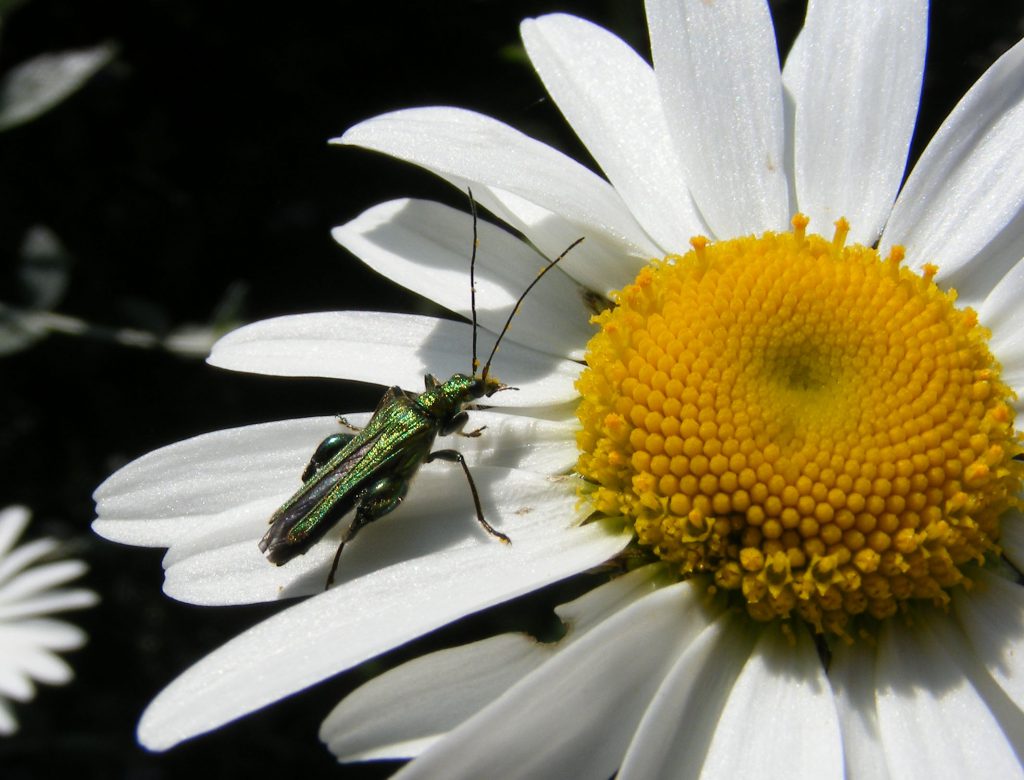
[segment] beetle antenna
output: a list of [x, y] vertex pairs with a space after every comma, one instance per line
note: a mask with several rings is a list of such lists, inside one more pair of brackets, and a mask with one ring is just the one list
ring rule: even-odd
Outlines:
[[481, 376], [485, 381], [488, 375], [491, 363], [503, 338], [509, 329], [512, 320], [524, 299], [537, 283], [579, 244], [583, 241], [585, 237], [580, 237], [574, 241], [555, 259], [542, 269], [526, 288], [515, 303], [499, 335], [485, 364]]
[[475, 272], [475, 264], [478, 242], [478, 219], [476, 202], [470, 187], [467, 190], [472, 218], [472, 244], [470, 270], [471, 291], [472, 333], [472, 354], [471, 375], [475, 375], [479, 364], [477, 356], [477, 328]]

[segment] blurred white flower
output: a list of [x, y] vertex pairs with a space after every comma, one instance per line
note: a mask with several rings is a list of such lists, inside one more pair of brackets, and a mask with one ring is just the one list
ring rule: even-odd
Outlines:
[[29, 523], [30, 514], [26, 508], [15, 506], [0, 510], [0, 735], [10, 735], [19, 729], [12, 702], [28, 702], [35, 696], [35, 683], [58, 685], [67, 684], [73, 677], [72, 669], [57, 653], [78, 649], [86, 640], [85, 632], [69, 623], [47, 617], [53, 613], [92, 606], [98, 601], [96, 594], [88, 589], [59, 587], [85, 573], [85, 564], [76, 560], [48, 561], [59, 546], [55, 539], [39, 539], [15, 548], [15, 544]]

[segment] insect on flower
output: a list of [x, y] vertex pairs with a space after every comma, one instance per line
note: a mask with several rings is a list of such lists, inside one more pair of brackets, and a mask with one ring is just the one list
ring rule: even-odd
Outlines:
[[424, 377], [425, 391], [418, 394], [393, 385], [385, 392], [366, 427], [358, 430], [339, 417], [339, 422], [353, 433], [335, 433], [322, 440], [302, 474], [303, 485], [270, 517], [270, 527], [258, 545], [270, 562], [281, 565], [306, 552], [354, 508], [356, 513], [338, 546], [325, 587], [331, 587], [343, 547], [367, 524], [395, 510], [404, 499], [412, 479], [422, 464], [438, 460], [460, 463], [469, 484], [478, 521], [487, 532], [504, 543], [512, 541], [485, 520], [476, 486], [462, 453], [453, 449], [431, 450], [437, 435], [479, 436], [484, 428], [462, 432], [468, 420], [467, 405], [511, 387], [490, 376], [491, 362], [520, 305], [536, 283], [584, 239], [580, 237], [538, 274], [516, 301], [482, 370], [478, 372], [475, 267], [477, 243], [477, 207], [470, 191], [469, 195], [473, 224], [473, 242], [470, 264], [471, 305], [473, 329], [471, 375], [456, 373], [443, 383], [430, 373]]

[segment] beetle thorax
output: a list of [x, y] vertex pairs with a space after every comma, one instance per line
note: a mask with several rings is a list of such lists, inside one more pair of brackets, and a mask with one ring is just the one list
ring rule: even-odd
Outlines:
[[464, 374], [454, 374], [449, 379], [433, 388], [426, 391], [418, 396], [417, 403], [425, 410], [439, 419], [447, 419], [462, 411], [463, 407], [477, 398], [482, 394], [477, 391], [480, 386], [479, 380]]

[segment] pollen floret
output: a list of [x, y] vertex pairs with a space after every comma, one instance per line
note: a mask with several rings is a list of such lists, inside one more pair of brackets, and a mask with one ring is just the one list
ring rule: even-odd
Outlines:
[[712, 243], [698, 236], [687, 254], [654, 261], [615, 297], [616, 306], [594, 318], [600, 329], [588, 346], [588, 367], [577, 382], [581, 396], [578, 470], [588, 481], [585, 497], [597, 512], [630, 518], [640, 545], [677, 566], [681, 576], [702, 575], [740, 601], [755, 620], [800, 617], [819, 631], [847, 636], [852, 615], [888, 618], [915, 599], [945, 605], [950, 587], [970, 584], [965, 570], [998, 553], [1000, 515], [1017, 504], [1024, 464], [1012, 459], [1024, 449], [1015, 425], [1011, 391], [1004, 383], [973, 310], [955, 308], [956, 293], [935, 286], [933, 266], [918, 274], [901, 265], [902, 248], [882, 259], [874, 249], [845, 243], [848, 224], [840, 219], [833, 240], [805, 233], [807, 219], [797, 214], [792, 231]]

